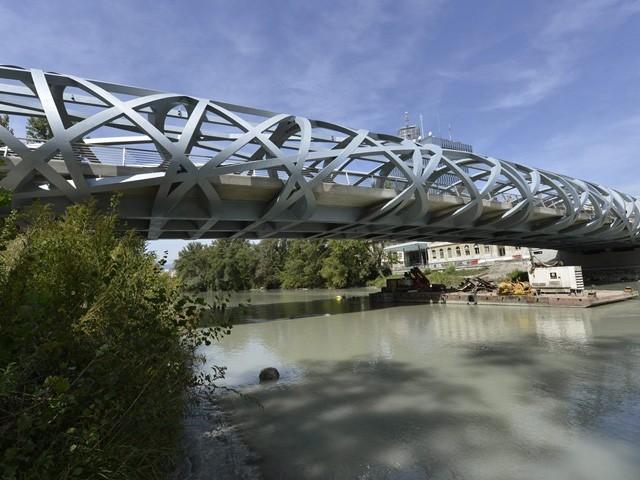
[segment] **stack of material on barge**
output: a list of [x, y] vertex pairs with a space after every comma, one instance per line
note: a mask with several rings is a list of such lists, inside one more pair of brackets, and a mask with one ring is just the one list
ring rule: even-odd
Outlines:
[[443, 295], [443, 303], [485, 305], [526, 306], [546, 306], [587, 308], [627, 300], [638, 297], [638, 292], [630, 289], [623, 291], [595, 290], [584, 291], [578, 294], [537, 294], [533, 293], [528, 295], [502, 295], [497, 292], [480, 292], [471, 294], [463, 292], [449, 292]]
[[[530, 272], [529, 277], [532, 282], [503, 282], [498, 285], [478, 277], [465, 279], [457, 289], [447, 290], [444, 285], [435, 285], [415, 266], [403, 279], [388, 279], [381, 292], [370, 294], [370, 301], [375, 304], [420, 304], [443, 303], [483, 305], [522, 306], [546, 306], [587, 308], [627, 300], [638, 297], [638, 292], [628, 288], [623, 291], [595, 290], [585, 290], [581, 282], [581, 267], [553, 267], [536, 269], [536, 273]], [[540, 279], [546, 276], [550, 277], [548, 283]]]
[[381, 292], [372, 293], [369, 296], [370, 301], [375, 304], [380, 304], [443, 303], [443, 296], [447, 290], [445, 285], [437, 284], [432, 284], [423, 272], [417, 267], [415, 267], [405, 274], [404, 278], [394, 278], [386, 280], [386, 286], [382, 287]]

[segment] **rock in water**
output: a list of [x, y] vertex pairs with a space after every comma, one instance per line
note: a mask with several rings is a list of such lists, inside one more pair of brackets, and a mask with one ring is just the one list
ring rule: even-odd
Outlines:
[[259, 377], [260, 383], [265, 382], [271, 381], [275, 381], [279, 379], [280, 375], [277, 369], [273, 367], [269, 367], [264, 369], [260, 372]]

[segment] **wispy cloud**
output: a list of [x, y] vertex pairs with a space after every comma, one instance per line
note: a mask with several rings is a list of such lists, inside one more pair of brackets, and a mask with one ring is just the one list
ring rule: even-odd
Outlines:
[[498, 96], [484, 108], [488, 109], [506, 109], [533, 105], [555, 93], [562, 87], [572, 82], [580, 72], [579, 62], [596, 47], [598, 34], [615, 27], [640, 11], [640, 2], [628, 2], [624, 0], [574, 0], [559, 4], [549, 16], [544, 18], [542, 28], [530, 36], [531, 51], [520, 61], [495, 66], [500, 73], [496, 77], [497, 81], [504, 84], [506, 91]]
[[637, 160], [640, 149], [640, 113], [636, 112], [617, 119], [605, 118], [597, 122], [592, 120], [577, 122], [552, 136], [540, 142], [537, 148], [525, 152], [521, 159], [525, 163], [542, 167], [558, 172], [610, 186], [631, 194], [640, 195], [640, 180]]

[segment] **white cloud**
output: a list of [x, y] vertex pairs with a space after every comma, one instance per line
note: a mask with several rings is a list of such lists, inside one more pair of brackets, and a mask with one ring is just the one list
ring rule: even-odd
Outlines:
[[592, 51], [597, 45], [598, 34], [615, 27], [640, 12], [640, 2], [631, 3], [624, 0], [574, 0], [562, 3], [553, 10], [549, 16], [544, 18], [544, 24], [540, 30], [530, 35], [531, 48], [521, 61], [500, 64], [491, 66], [500, 73], [494, 78], [500, 83], [504, 84], [503, 92], [485, 107], [485, 109], [506, 109], [533, 105], [543, 100], [574, 80], [578, 74], [580, 61]]
[[597, 123], [590, 121], [575, 124], [540, 143], [538, 147], [519, 159], [524, 163], [545, 168], [579, 178], [597, 182], [640, 197], [640, 167], [638, 167], [640, 158], [640, 114], [633, 113], [616, 120], [602, 119]]

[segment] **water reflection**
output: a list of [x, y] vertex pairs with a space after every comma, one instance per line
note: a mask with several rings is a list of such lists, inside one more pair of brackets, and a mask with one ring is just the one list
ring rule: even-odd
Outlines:
[[458, 343], [479, 343], [511, 340], [520, 336], [535, 334], [539, 341], [558, 347], [572, 348], [578, 345], [587, 343], [591, 335], [590, 310], [586, 309], [568, 308], [564, 309], [503, 307], [496, 316], [489, 317], [485, 311], [476, 312], [478, 308], [482, 309], [487, 307], [470, 306], [469, 308], [450, 308], [445, 316], [437, 316], [434, 320], [436, 336], [443, 340]]
[[[460, 305], [409, 306], [235, 326], [232, 336], [206, 350], [206, 354], [229, 367], [227, 382], [257, 397], [265, 407], [262, 411], [230, 397], [225, 404], [252, 447], [262, 455], [266, 478], [355, 478], [546, 479], [550, 478], [617, 479], [640, 478], [640, 302], [635, 301], [596, 309], [494, 308]], [[257, 372], [265, 366], [275, 366], [281, 371], [282, 381], [271, 386], [257, 385]]]
[[[318, 315], [328, 315], [368, 310], [372, 308], [368, 301], [368, 294], [378, 289], [366, 288], [357, 289], [328, 289], [282, 290], [238, 292], [230, 292], [227, 307], [223, 310], [215, 312], [211, 317], [213, 322], [222, 320], [230, 321], [234, 324], [263, 322], [272, 320], [304, 317]], [[203, 296], [210, 302], [216, 303], [216, 294], [209, 292]]]

